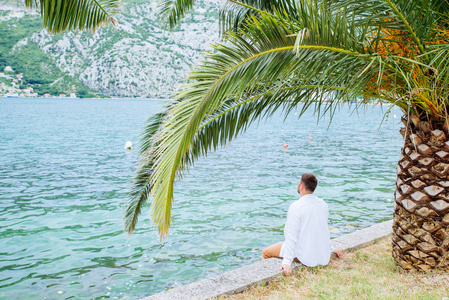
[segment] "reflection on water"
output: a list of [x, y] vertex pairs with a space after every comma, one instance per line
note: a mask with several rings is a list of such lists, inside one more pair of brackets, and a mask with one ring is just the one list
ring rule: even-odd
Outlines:
[[[167, 239], [160, 241], [149, 220], [149, 209], [145, 208], [135, 233], [129, 237], [123, 231], [122, 215], [129, 183], [135, 167], [137, 147], [130, 151], [124, 150], [124, 143], [129, 140], [136, 145], [140, 128], [146, 117], [160, 109], [161, 102], [135, 100], [0, 99], [0, 298], [47, 299], [142, 297], [180, 284], [184, 284], [258, 260], [262, 248], [282, 239], [284, 221], [289, 204], [298, 198], [296, 184], [302, 172], [311, 172], [317, 175], [319, 184], [316, 194], [328, 202], [330, 209], [330, 229], [333, 237], [389, 219], [392, 213], [395, 169], [402, 141], [397, 126], [391, 120], [378, 130], [383, 114], [380, 107], [367, 107], [365, 113], [351, 114], [347, 107], [341, 108], [329, 128], [326, 120], [317, 125], [314, 115], [308, 114], [299, 120], [293, 114], [284, 124], [279, 116], [253, 127], [225, 148], [198, 161], [188, 174], [176, 186], [173, 226]], [[286, 151], [282, 147], [285, 140], [289, 144]]]

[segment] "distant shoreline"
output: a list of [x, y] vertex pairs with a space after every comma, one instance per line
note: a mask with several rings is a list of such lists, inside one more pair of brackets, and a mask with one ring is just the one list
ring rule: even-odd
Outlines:
[[[63, 100], [61, 99], [68, 100], [66, 99], [75, 100], [79, 100], [83, 99], [90, 100], [100, 100], [104, 99], [117, 100], [140, 100], [161, 101], [165, 102], [171, 99], [169, 98], [152, 98], [130, 97], [114, 97], [92, 98], [84, 98], [76, 97], [78, 98], [62, 97], [10, 97], [0, 96], [0, 99], [48, 99]], [[391, 105], [390, 103], [362, 103], [366, 105], [376, 106]], [[359, 102], [354, 101], [352, 102], [348, 102], [343, 104], [348, 104], [350, 105], [359, 103], [360, 104]]]
[[114, 100], [141, 100], [162, 101], [166, 101], [169, 99], [159, 98], [141, 98], [121, 97], [114, 97], [94, 98], [84, 98], [76, 97], [78, 98], [62, 97], [14, 97], [10, 97], [0, 96], [0, 99], [8, 99], [12, 100], [17, 99], [44, 99], [65, 100], [102, 100], [107, 99]]

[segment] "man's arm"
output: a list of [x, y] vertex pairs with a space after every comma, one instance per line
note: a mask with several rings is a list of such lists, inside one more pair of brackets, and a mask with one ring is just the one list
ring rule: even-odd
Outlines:
[[289, 275], [291, 272], [291, 264], [295, 256], [294, 251], [297, 241], [298, 232], [300, 227], [300, 216], [298, 212], [294, 209], [292, 205], [290, 205], [284, 230], [285, 241], [283, 246], [284, 248], [283, 259], [281, 267], [281, 270], [284, 270], [284, 275]]
[[[330, 242], [330, 248], [331, 254], [334, 253], [336, 254], [338, 258], [342, 258], [344, 256], [343, 252], [339, 249], [333, 247], [332, 242]], [[327, 208], [327, 215], [329, 215], [329, 210], [327, 205], [326, 204]]]
[[336, 254], [338, 258], [342, 258], [344, 256], [343, 252], [339, 249], [333, 247], [332, 243], [330, 241], [330, 248], [331, 254], [334, 253]]

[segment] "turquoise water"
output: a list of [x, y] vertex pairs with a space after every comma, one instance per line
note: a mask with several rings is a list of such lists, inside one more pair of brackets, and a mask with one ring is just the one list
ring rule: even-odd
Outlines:
[[[0, 99], [0, 299], [39, 299], [138, 298], [238, 267], [260, 259], [260, 252], [266, 246], [282, 240], [285, 217], [289, 204], [298, 198], [296, 185], [301, 172], [312, 172], [318, 176], [319, 184], [316, 194], [328, 202], [330, 209], [330, 229], [333, 237], [389, 219], [392, 215], [395, 169], [402, 141], [392, 117], [378, 130], [383, 113], [380, 107], [367, 106], [366, 110], [352, 115], [347, 107], [342, 107], [329, 128], [326, 119], [318, 124], [311, 112], [299, 120], [293, 115], [284, 122], [279, 115], [250, 128], [248, 132], [221, 150], [198, 162], [176, 187], [173, 223], [168, 238], [160, 241], [149, 220], [149, 209], [145, 208], [135, 233], [129, 237], [123, 231], [122, 213], [126, 200], [126, 192], [135, 169], [137, 150], [124, 150], [124, 143], [130, 139], [136, 146], [141, 126], [146, 117], [160, 109], [162, 102], [145, 100]], [[290, 145], [286, 151], [281, 148], [284, 140]]]

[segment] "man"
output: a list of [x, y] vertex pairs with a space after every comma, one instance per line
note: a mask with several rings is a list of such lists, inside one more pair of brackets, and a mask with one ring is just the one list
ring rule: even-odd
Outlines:
[[328, 265], [332, 251], [340, 258], [344, 256], [341, 250], [333, 248], [330, 241], [330, 236], [328, 228], [328, 206], [324, 201], [313, 194], [317, 185], [317, 179], [313, 174], [307, 173], [302, 174], [297, 190], [301, 198], [290, 205], [284, 230], [285, 242], [276, 244], [266, 248], [262, 252], [263, 259], [274, 257], [283, 258], [281, 268], [286, 276], [291, 273], [291, 264], [293, 260], [298, 261], [307, 266], [312, 267], [319, 265]]

